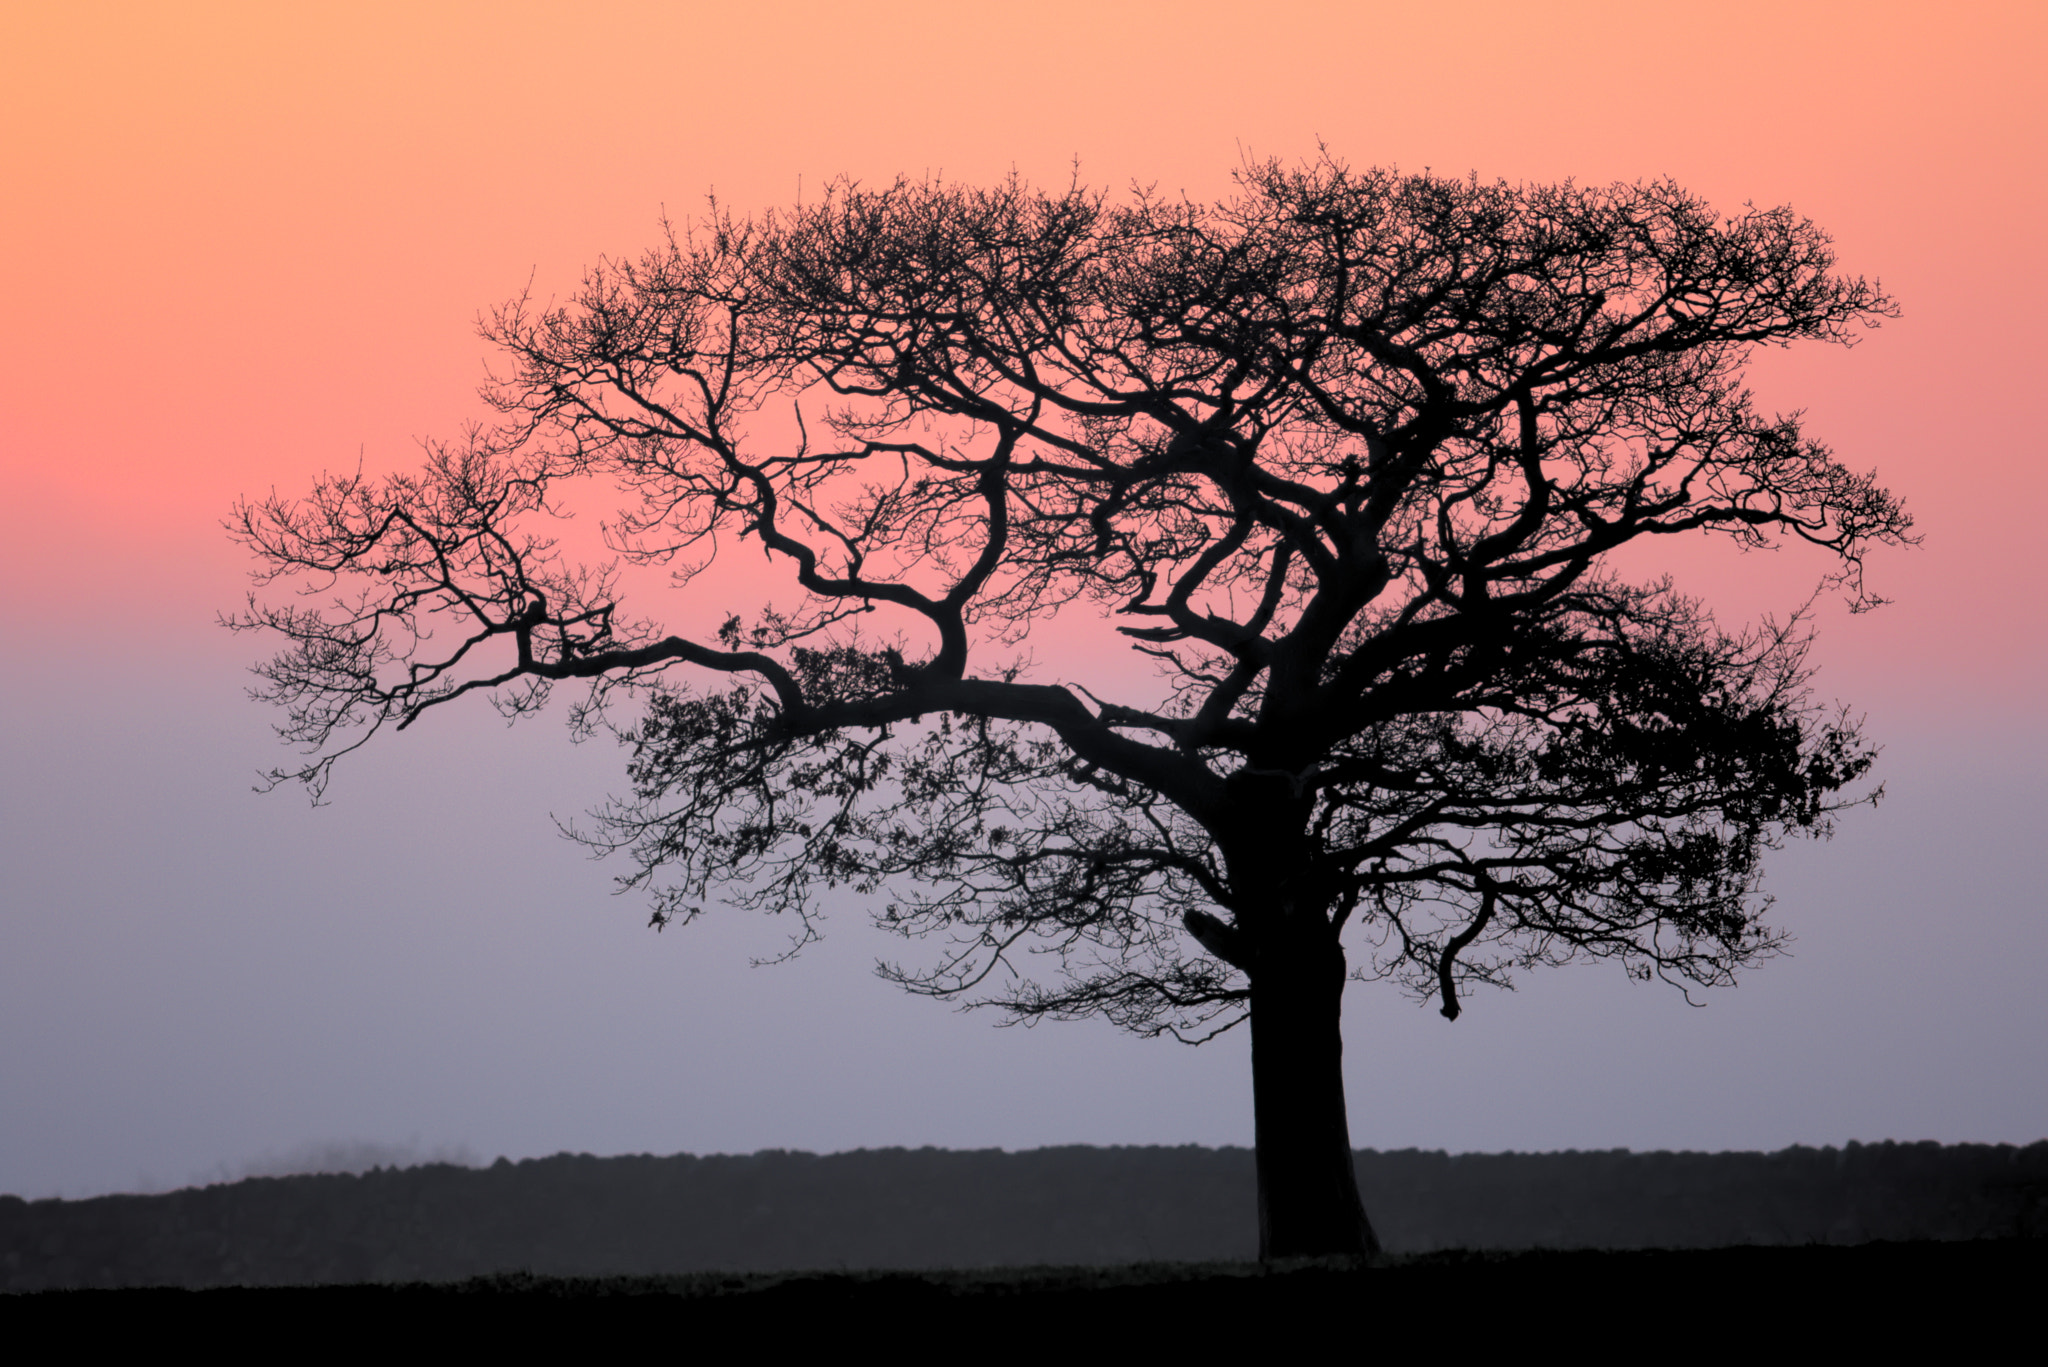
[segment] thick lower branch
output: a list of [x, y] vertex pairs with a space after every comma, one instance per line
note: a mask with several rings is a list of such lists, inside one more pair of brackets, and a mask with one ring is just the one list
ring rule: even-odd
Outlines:
[[1460, 1013], [1453, 978], [1453, 969], [1457, 954], [1469, 945], [1485, 928], [1492, 918], [1497, 904], [1497, 891], [1489, 884], [1483, 888], [1481, 909], [1471, 924], [1449, 941], [1440, 955], [1437, 967], [1442, 1004], [1440, 1010], [1445, 1019], [1455, 1020]]

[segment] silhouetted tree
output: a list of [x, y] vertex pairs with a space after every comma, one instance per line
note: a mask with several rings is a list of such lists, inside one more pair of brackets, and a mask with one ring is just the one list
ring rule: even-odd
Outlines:
[[[1376, 1246], [1353, 1179], [1340, 1067], [1339, 1003], [1348, 977], [1393, 978], [1455, 1018], [1466, 985], [1573, 958], [1618, 958], [1634, 976], [1716, 985], [1781, 943], [1764, 921], [1758, 857], [1788, 832], [1824, 833], [1873, 759], [1853, 720], [1810, 700], [1800, 620], [1730, 633], [1668, 582], [1624, 583], [1602, 560], [1638, 539], [1688, 533], [1821, 546], [1857, 608], [1867, 547], [1910, 540], [1900, 504], [1782, 417], [1757, 413], [1740, 377], [1751, 348], [1806, 339], [1846, 343], [1893, 308], [1876, 286], [1835, 274], [1827, 237], [1783, 207], [1721, 217], [1673, 184], [1525, 186], [1353, 170], [1331, 161], [1249, 168], [1224, 202], [899, 182], [749, 219], [716, 212], [635, 262], [603, 262], [565, 306], [512, 302], [483, 326], [510, 366], [485, 393], [501, 418], [395, 478], [327, 477], [306, 500], [244, 503], [231, 525], [271, 580], [288, 576], [314, 603], [251, 607], [233, 624], [281, 631], [290, 645], [259, 672], [307, 761], [274, 774], [323, 790], [335, 759], [379, 729], [481, 690], [512, 714], [539, 708], [556, 681], [589, 681], [575, 724], [612, 726], [632, 745], [631, 790], [580, 837], [628, 855], [660, 926], [697, 917], [707, 897], [794, 915], [800, 948], [826, 888], [875, 899], [879, 924], [944, 950], [884, 974], [914, 991], [1200, 1040], [1250, 1020], [1263, 1254], [1353, 1253]], [[717, 549], [753, 538], [788, 575], [788, 602], [733, 612], [700, 639], [622, 615], [618, 562], [699, 571]], [[1065, 650], [1036, 672], [1018, 647], [1055, 613], [1101, 621], [1156, 667], [1157, 686], [1054, 680], [1105, 664]], [[572, 565], [545, 531], [563, 482], [588, 478], [623, 490], [603, 568]]]

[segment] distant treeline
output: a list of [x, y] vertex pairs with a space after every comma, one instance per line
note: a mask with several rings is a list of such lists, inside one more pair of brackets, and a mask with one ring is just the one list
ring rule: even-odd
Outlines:
[[[748, 1156], [558, 1156], [475, 1169], [440, 1164], [346, 1175], [261, 1178], [158, 1195], [27, 1202], [0, 1196], [0, 1288], [23, 1291], [59, 1287], [274, 1285], [459, 1279], [515, 1269], [553, 1276], [601, 1276], [714, 1270], [921, 1268], [1246, 1260], [1255, 1256], [1255, 1177], [1246, 1149], [1072, 1147], [1019, 1152], [886, 1149], [823, 1156], [772, 1150]], [[2024, 1147], [1887, 1143], [1757, 1154], [1587, 1152], [1469, 1155], [1414, 1151], [1358, 1153], [1358, 1173], [1370, 1214], [1388, 1249], [1676, 1248], [1921, 1239], [2036, 1238], [2048, 1235], [2048, 1141]]]

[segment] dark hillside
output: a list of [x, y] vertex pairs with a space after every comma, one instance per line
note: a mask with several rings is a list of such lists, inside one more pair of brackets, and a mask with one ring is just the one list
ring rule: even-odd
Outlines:
[[1450, 1155], [1412, 1150], [1358, 1155], [1361, 1186], [1389, 1250], [1568, 1248], [1635, 1249], [2048, 1236], [2048, 1141], [2019, 1148], [2004, 1145], [1852, 1144], [1842, 1149], [1795, 1147], [1771, 1153], [1726, 1153], [1605, 1151]]
[[[890, 1149], [829, 1155], [769, 1151], [747, 1156], [561, 1156], [474, 1169], [437, 1165], [346, 1175], [256, 1179], [159, 1195], [28, 1202], [0, 1197], [0, 1288], [21, 1291], [58, 1287], [274, 1285], [457, 1280], [514, 1268], [559, 1277], [741, 1270], [1077, 1265], [1249, 1259], [1255, 1251], [1253, 1170], [1246, 1149], [1071, 1147], [1019, 1152]], [[1456, 1156], [1414, 1151], [1358, 1154], [1360, 1185], [1389, 1250], [1673, 1247], [2033, 1237], [2048, 1233], [2048, 1141], [2028, 1146], [1856, 1145], [1755, 1154], [1585, 1152]]]

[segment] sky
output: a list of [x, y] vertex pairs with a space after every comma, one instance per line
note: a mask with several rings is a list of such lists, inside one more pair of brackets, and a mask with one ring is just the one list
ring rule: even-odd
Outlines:
[[[252, 785], [285, 755], [245, 687], [265, 644], [215, 625], [243, 600], [249, 565], [219, 526], [238, 497], [303, 492], [323, 470], [398, 470], [481, 412], [478, 314], [523, 290], [559, 295], [596, 259], [650, 246], [662, 216], [777, 207], [836, 176], [1145, 184], [1209, 199], [1251, 158], [1313, 156], [1514, 181], [1673, 179], [1722, 208], [1788, 203], [1832, 233], [1844, 271], [1879, 278], [1904, 312], [1857, 347], [1767, 353], [1750, 371], [1757, 395], [1905, 497], [1925, 543], [1873, 557], [1878, 613], [1822, 612], [1817, 689], [1864, 714], [1888, 795], [1826, 843], [1789, 847], [1768, 870], [1793, 950], [1696, 1006], [1602, 966], [1553, 970], [1472, 1002], [1457, 1022], [1369, 984], [1346, 998], [1346, 1069], [1354, 1144], [1385, 1149], [1756, 1149], [1888, 1139], [2025, 1143], [2048, 1136], [2048, 908], [2035, 873], [2048, 787], [2039, 555], [2048, 463], [2032, 400], [2043, 372], [2044, 10], [2024, 3], [1377, 3], [1163, 4], [526, 4], [63, 4], [0, 11], [0, 1191], [78, 1197], [362, 1158], [936, 1146], [1250, 1142], [1249, 1064], [1241, 1033], [1200, 1049], [1131, 1039], [1098, 1022], [1008, 1030], [877, 982], [873, 959], [898, 950], [846, 906], [799, 961], [754, 969], [782, 932], [736, 913], [664, 935], [556, 828], [619, 786], [624, 757], [545, 718], [509, 730], [488, 708], [450, 709], [348, 763], [324, 807]], [[1733, 621], [1798, 604], [1823, 567], [1791, 554], [1686, 558], [1681, 582]]]

